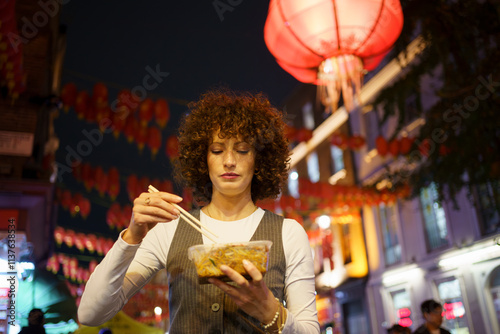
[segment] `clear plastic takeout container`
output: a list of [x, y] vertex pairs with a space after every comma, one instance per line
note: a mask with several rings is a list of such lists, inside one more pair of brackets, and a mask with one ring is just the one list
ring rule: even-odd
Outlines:
[[193, 261], [201, 284], [208, 283], [208, 278], [217, 278], [227, 282], [230, 279], [221, 272], [218, 266], [225, 264], [245, 277], [250, 278], [241, 262], [245, 259], [253, 263], [263, 275], [267, 271], [269, 251], [273, 241], [263, 240], [261, 241], [256, 241], [232, 243], [221, 244], [201, 245], [191, 246], [188, 250], [188, 258]]

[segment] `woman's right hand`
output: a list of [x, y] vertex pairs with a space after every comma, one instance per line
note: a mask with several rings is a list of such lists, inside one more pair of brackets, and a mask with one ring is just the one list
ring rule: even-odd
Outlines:
[[169, 222], [178, 218], [180, 213], [171, 203], [178, 203], [182, 201], [182, 198], [176, 195], [165, 192], [161, 192], [149, 193], [145, 192], [135, 199], [132, 211], [132, 216], [128, 228], [124, 233], [122, 237], [124, 241], [130, 244], [137, 244], [141, 242], [148, 232], [150, 230], [159, 222]]

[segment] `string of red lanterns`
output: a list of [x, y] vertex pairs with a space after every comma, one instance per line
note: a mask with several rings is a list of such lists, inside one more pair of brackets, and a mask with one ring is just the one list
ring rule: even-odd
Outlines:
[[0, 85], [3, 87], [7, 87], [9, 96], [14, 100], [18, 98], [20, 94], [26, 90], [26, 74], [23, 65], [23, 43], [9, 40], [9, 36], [19, 36], [15, 12], [15, 0], [3, 1], [0, 4]]
[[68, 190], [64, 190], [58, 189], [56, 193], [56, 199], [59, 203], [63, 209], [69, 210], [70, 213], [73, 217], [79, 214], [82, 218], [86, 219], [90, 213], [91, 209], [91, 204], [88, 198], [84, 197], [81, 193], [77, 193], [73, 194]]
[[152, 159], [154, 159], [162, 145], [162, 131], [166, 126], [170, 118], [170, 111], [168, 101], [162, 98], [155, 101], [149, 98], [142, 100], [135, 96], [128, 90], [121, 90], [118, 94], [116, 99], [110, 104], [108, 100], [109, 96], [108, 89], [103, 83], [99, 82], [94, 85], [92, 95], [84, 90], [79, 91], [74, 83], [70, 82], [65, 84], [61, 89], [60, 98], [63, 104], [63, 108], [67, 113], [72, 107], [78, 118], [91, 123], [97, 123], [102, 131], [109, 128], [113, 128], [113, 133], [116, 140], [122, 133], [129, 143], [135, 143], [140, 153], [147, 146], [151, 152]]
[[114, 243], [114, 239], [106, 238], [99, 236], [99, 237], [94, 234], [87, 234], [75, 231], [71, 229], [65, 229], [61, 226], [57, 226], [54, 231], [54, 238], [58, 247], [61, 247], [64, 243], [68, 248], [77, 247], [82, 253], [86, 250], [92, 254], [95, 252], [99, 256], [105, 255], [111, 248]]

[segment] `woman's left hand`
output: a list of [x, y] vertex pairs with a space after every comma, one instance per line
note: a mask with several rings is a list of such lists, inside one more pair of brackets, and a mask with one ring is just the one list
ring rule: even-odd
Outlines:
[[263, 280], [263, 275], [250, 261], [244, 260], [243, 263], [246, 270], [252, 279], [250, 281], [226, 265], [221, 265], [219, 269], [233, 281], [237, 286], [228, 284], [217, 279], [209, 279], [209, 282], [215, 285], [227, 294], [236, 304], [239, 308], [262, 323], [271, 323], [274, 317], [279, 308], [278, 302]]

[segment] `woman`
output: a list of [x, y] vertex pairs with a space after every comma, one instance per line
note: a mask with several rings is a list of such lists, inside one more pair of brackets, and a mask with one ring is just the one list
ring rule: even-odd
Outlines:
[[204, 94], [199, 101], [190, 105], [191, 113], [184, 118], [180, 128], [179, 143], [180, 156], [176, 168], [177, 177], [193, 188], [195, 198], [208, 204], [192, 213], [219, 236], [220, 243], [256, 240], [270, 240], [274, 242], [270, 250], [268, 270], [264, 276], [248, 261], [244, 261], [249, 280], [227, 266], [220, 266], [220, 270], [233, 281], [228, 283], [215, 279], [204, 285], [199, 285], [193, 265], [186, 257], [187, 250], [191, 245], [213, 243], [179, 218], [179, 212], [169, 203], [180, 203], [182, 198], [165, 192], [141, 194], [134, 202], [133, 213], [129, 226], [96, 269], [87, 284], [78, 312], [80, 323], [93, 326], [101, 324], [116, 314], [133, 294], [143, 287], [158, 270], [167, 268], [169, 288], [170, 333], [319, 333], [315, 301], [313, 261], [306, 233], [297, 222], [258, 208], [255, 203], [260, 199], [277, 197], [287, 179], [289, 156], [288, 143], [284, 134], [284, 123], [280, 115], [262, 95], [238, 94], [226, 91], [213, 91]]

